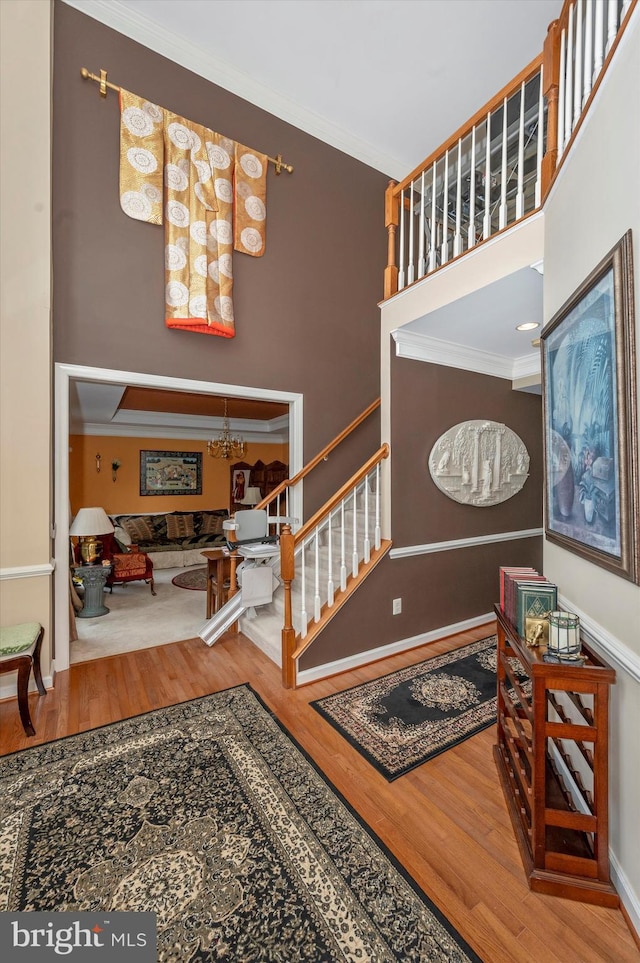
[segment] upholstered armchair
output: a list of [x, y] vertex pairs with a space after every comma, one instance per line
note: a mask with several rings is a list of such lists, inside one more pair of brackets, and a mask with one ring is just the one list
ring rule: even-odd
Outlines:
[[137, 546], [133, 545], [129, 546], [125, 549], [119, 546], [112, 534], [102, 535], [103, 551], [103, 559], [109, 560], [112, 565], [112, 569], [105, 583], [112, 592], [113, 585], [136, 580], [143, 580], [150, 585], [151, 593], [155, 597], [153, 570], [153, 563], [147, 554], [138, 550]]

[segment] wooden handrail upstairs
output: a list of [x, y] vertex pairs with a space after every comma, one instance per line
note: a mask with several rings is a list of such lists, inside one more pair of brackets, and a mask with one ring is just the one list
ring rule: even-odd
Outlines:
[[279, 497], [286, 489], [294, 486], [305, 477], [322, 461], [363, 422], [381, 405], [381, 399], [379, 398], [374, 401], [313, 458], [291, 479], [286, 479], [281, 483], [255, 507], [261, 509], [265, 508]]

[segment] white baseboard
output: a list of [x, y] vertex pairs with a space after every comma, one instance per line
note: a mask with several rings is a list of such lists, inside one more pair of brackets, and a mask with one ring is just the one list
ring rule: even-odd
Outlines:
[[375, 649], [370, 649], [348, 657], [308, 669], [299, 671], [297, 675], [297, 684], [302, 685], [350, 670], [420, 646], [439, 639], [488, 623], [494, 622], [495, 618], [492, 612], [430, 631], [422, 634], [385, 645]]
[[[4, 682], [0, 686], [0, 701], [12, 699], [16, 700], [17, 707], [17, 699], [16, 680], [13, 684]], [[53, 676], [43, 676], [43, 682], [47, 690], [54, 689]], [[37, 692], [37, 688], [32, 678], [29, 688], [29, 693], [33, 692]], [[5, 678], [10, 678], [8, 671]]]
[[620, 866], [614, 854], [610, 850], [609, 853], [611, 880], [618, 894], [633, 927], [636, 935], [640, 934], [640, 901], [632, 888], [630, 883], [626, 875]]

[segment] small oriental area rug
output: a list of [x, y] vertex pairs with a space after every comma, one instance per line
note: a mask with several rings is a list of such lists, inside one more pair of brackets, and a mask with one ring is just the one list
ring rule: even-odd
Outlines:
[[182, 572], [175, 576], [172, 580], [172, 584], [178, 587], [190, 590], [206, 591], [207, 573], [207, 567], [200, 567]]
[[0, 797], [4, 808], [0, 841], [0, 911], [144, 911], [157, 913], [158, 963], [217, 961], [244, 963], [463, 963], [479, 959], [302, 752], [248, 686], [242, 686], [0, 758]]
[[332, 725], [390, 782], [494, 723], [496, 719], [496, 637], [493, 636], [311, 703], [314, 708]]

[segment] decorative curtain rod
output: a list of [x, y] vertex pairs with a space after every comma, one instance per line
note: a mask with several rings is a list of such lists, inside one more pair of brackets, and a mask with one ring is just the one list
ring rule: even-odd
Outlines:
[[[103, 98], [107, 96], [107, 88], [119, 93], [121, 88], [107, 80], [107, 70], [100, 69], [100, 77], [90, 72], [84, 66], [80, 72], [83, 79], [89, 79], [95, 82], [99, 85], [100, 94]], [[283, 161], [282, 157], [279, 153], [275, 158], [268, 156], [268, 161], [275, 165], [275, 174], [278, 175], [284, 170], [291, 174], [294, 169], [292, 165], [287, 164]]]

